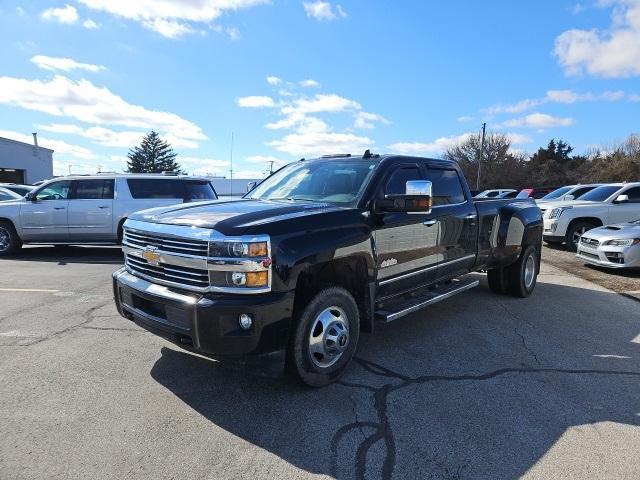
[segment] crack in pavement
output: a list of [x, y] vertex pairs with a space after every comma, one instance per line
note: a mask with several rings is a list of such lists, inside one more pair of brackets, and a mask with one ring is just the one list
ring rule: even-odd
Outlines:
[[344, 381], [336, 382], [340, 385], [349, 388], [360, 388], [372, 393], [377, 417], [377, 421], [358, 421], [347, 424], [339, 428], [334, 434], [331, 441], [330, 473], [338, 479], [338, 450], [339, 444], [346, 434], [355, 429], [371, 428], [375, 431], [366, 437], [357, 447], [355, 457], [355, 478], [360, 479], [366, 478], [367, 468], [367, 455], [373, 446], [380, 441], [384, 443], [386, 452], [380, 473], [372, 476], [381, 478], [386, 480], [392, 477], [396, 459], [396, 447], [394, 435], [388, 416], [388, 398], [390, 394], [412, 385], [418, 385], [435, 382], [484, 381], [512, 373], [521, 374], [551, 373], [577, 375], [601, 375], [640, 376], [640, 372], [615, 370], [571, 369], [544, 367], [525, 367], [517, 368], [507, 367], [494, 370], [490, 372], [478, 374], [444, 375], [424, 375], [416, 377], [410, 377], [368, 360], [354, 356], [354, 361], [361, 367], [376, 376], [401, 381], [395, 384], [386, 383], [380, 387]]

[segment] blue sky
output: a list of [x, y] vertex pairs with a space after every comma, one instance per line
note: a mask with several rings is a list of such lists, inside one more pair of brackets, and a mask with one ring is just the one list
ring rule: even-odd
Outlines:
[[56, 173], [123, 169], [126, 152], [153, 127], [173, 144], [183, 165], [191, 173], [229, 175], [230, 140], [234, 132], [234, 177], [263, 176], [271, 159], [278, 165], [301, 157], [327, 153], [373, 151], [437, 156], [445, 147], [477, 131], [485, 121], [489, 130], [511, 135], [514, 149], [531, 153], [552, 137], [566, 139], [581, 153], [596, 147], [606, 148], [640, 129], [640, 0], [558, 1], [432, 1], [202, 0], [76, 0], [16, 2], [4, 0], [0, 5], [0, 41], [3, 46], [0, 68], [0, 136], [29, 141], [31, 132], [38, 131], [41, 145], [53, 147]]

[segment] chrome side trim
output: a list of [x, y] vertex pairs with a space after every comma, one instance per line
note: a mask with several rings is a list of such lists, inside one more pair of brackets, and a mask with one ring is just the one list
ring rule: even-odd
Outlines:
[[388, 279], [383, 280], [379, 282], [379, 287], [395, 281], [400, 280], [416, 275], [430, 271], [439, 267], [475, 258], [476, 256], [475, 254], [471, 254], [452, 260], [444, 262], [439, 263], [419, 270], [408, 273], [395, 277]]

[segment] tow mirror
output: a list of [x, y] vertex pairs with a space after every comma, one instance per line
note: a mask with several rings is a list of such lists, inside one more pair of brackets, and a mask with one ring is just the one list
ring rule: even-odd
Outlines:
[[249, 192], [251, 191], [257, 186], [258, 182], [256, 181], [252, 181], [247, 183], [247, 192]]
[[629, 196], [626, 194], [620, 194], [622, 195], [618, 195], [614, 201], [614, 203], [625, 203], [629, 202]]
[[406, 182], [405, 190], [405, 194], [393, 194], [385, 195], [383, 199], [378, 199], [375, 203], [375, 212], [402, 212], [412, 214], [426, 214], [430, 213], [432, 205], [432, 182], [427, 180], [411, 180]]

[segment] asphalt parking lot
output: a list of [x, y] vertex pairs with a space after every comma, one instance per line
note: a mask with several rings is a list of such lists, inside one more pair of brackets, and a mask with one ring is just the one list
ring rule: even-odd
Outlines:
[[[320, 390], [306, 389], [287, 379], [267, 379], [232, 370], [184, 352], [118, 316], [112, 302], [110, 275], [122, 262], [117, 248], [68, 248], [29, 247], [14, 259], [0, 261], [0, 479], [81, 478], [445, 478], [639, 478], [640, 468], [640, 303], [601, 286], [605, 281], [592, 282], [544, 262], [536, 293], [526, 300], [492, 295], [483, 280], [481, 287], [379, 329], [374, 336], [363, 336], [356, 362], [339, 383]], [[631, 276], [631, 290], [640, 290], [640, 278]], [[545, 259], [561, 255], [545, 248]]]

